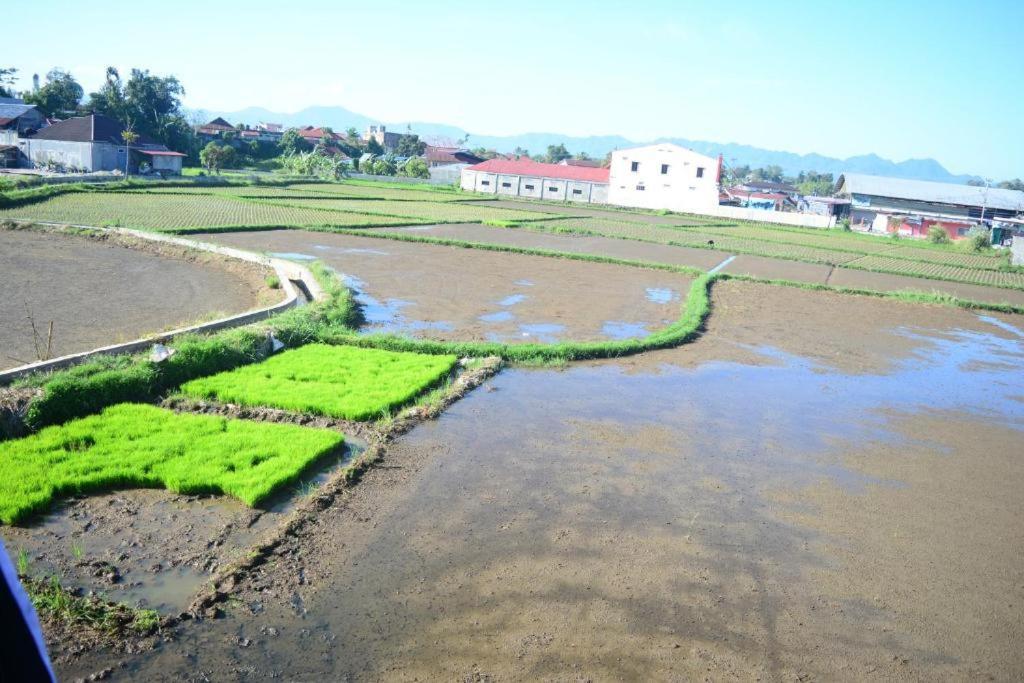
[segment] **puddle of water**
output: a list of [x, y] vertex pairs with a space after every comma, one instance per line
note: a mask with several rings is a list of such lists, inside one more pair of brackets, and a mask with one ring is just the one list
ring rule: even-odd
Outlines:
[[602, 327], [602, 333], [609, 338], [618, 339], [640, 338], [648, 336], [650, 333], [644, 324], [638, 323], [631, 323], [619, 321], [606, 321]]
[[531, 287], [535, 285], [531, 280], [522, 279], [521, 280], [517, 280], [513, 283], [519, 286], [524, 286]]
[[646, 288], [646, 297], [648, 301], [660, 304], [668, 304], [679, 299], [679, 294], [674, 290], [666, 288]]
[[1011, 324], [992, 316], [984, 315], [979, 315], [978, 318], [982, 321], [997, 327], [1016, 336], [1024, 338], [1024, 331], [1017, 327]]
[[400, 312], [404, 309], [415, 306], [414, 302], [394, 298], [381, 301], [365, 292], [366, 283], [356, 276], [343, 274], [342, 279], [355, 293], [354, 299], [361, 305], [366, 324], [360, 332], [364, 334], [381, 333], [397, 333], [421, 331], [451, 331], [455, 329], [451, 323], [443, 321], [428, 321], [409, 319]]
[[545, 323], [534, 323], [532, 324], [523, 324], [519, 326], [519, 331], [523, 337], [532, 337], [544, 343], [552, 343], [556, 342], [565, 330], [565, 326], [559, 324]]
[[313, 245], [313, 249], [320, 251], [330, 251], [340, 253], [355, 254], [372, 255], [389, 256], [388, 252], [376, 249], [368, 248], [340, 248], [327, 245]]
[[501, 311], [492, 313], [480, 315], [478, 319], [484, 322], [506, 322], [514, 319], [515, 315], [508, 311]]
[[525, 300], [528, 296], [521, 294], [515, 294], [506, 297], [497, 303], [498, 305], [506, 307], [515, 305]]
[[275, 258], [299, 261], [312, 261], [318, 258], [317, 256], [294, 252], [269, 252], [268, 255]]

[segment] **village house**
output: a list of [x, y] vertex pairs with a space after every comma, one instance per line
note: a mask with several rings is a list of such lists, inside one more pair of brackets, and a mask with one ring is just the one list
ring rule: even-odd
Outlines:
[[372, 125], [367, 128], [363, 135], [363, 141], [367, 142], [372, 139], [374, 140], [384, 149], [385, 153], [392, 153], [399, 143], [401, 135], [397, 133], [387, 131], [385, 125]]
[[608, 203], [621, 206], [689, 212], [707, 212], [718, 207], [721, 160], [706, 156], [672, 143], [661, 143], [616, 151], [612, 155], [608, 185]]
[[[0, 98], [0, 130], [9, 131], [16, 135], [22, 135], [42, 129], [47, 126], [47, 121], [34, 105], [25, 104], [23, 100], [16, 98]], [[2, 139], [3, 144], [11, 144], [13, 140]]]
[[518, 160], [492, 159], [463, 169], [461, 176], [461, 187], [466, 190], [503, 195], [560, 201], [570, 201], [586, 203], [607, 203], [609, 169], [567, 166], [537, 162], [523, 158]]
[[144, 135], [128, 148], [123, 139], [124, 128], [119, 122], [106, 116], [94, 114], [65, 120], [54, 124], [30, 136], [19, 138], [18, 145], [21, 158], [32, 168], [51, 167], [63, 170], [85, 172], [108, 171], [124, 171], [127, 159], [131, 173], [146, 169], [166, 175], [180, 174], [185, 154], [174, 151]]
[[1005, 189], [846, 173], [837, 178], [834, 195], [851, 201], [851, 227], [871, 232], [896, 233], [911, 236], [925, 236], [932, 227], [943, 228], [952, 239], [965, 237], [974, 226], [993, 219], [1015, 218], [1024, 215], [1024, 192]]
[[196, 133], [202, 143], [206, 143], [223, 138], [224, 134], [228, 132], [235, 132], [236, 128], [223, 118], [217, 117], [209, 122], [196, 127]]

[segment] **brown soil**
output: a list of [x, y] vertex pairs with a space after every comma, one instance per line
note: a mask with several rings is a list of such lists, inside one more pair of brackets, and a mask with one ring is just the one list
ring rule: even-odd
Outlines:
[[717, 360], [769, 365], [781, 363], [774, 351], [800, 356], [823, 366], [848, 373], [883, 372], [921, 350], [922, 342], [910, 335], [922, 332], [933, 334], [949, 329], [964, 330], [1012, 340], [1014, 335], [984, 320], [985, 316], [1004, 321], [1024, 330], [1024, 316], [993, 313], [980, 313], [936, 304], [918, 304], [867, 296], [825, 292], [739, 281], [717, 281], [712, 287], [712, 310], [706, 324], [706, 333], [694, 342], [681, 347], [596, 363], [612, 364], [637, 371], [652, 371], [665, 364], [680, 367], [691, 367]]
[[[368, 306], [369, 331], [380, 330], [447, 340], [490, 340], [512, 342], [609, 339], [604, 326], [610, 322], [643, 327], [648, 333], [677, 320], [691, 278], [670, 272], [624, 266], [406, 242], [376, 238], [290, 230], [201, 235], [203, 239], [250, 250], [315, 256], [339, 271], [363, 281], [358, 286], [374, 300]], [[648, 290], [670, 297], [657, 301]]]
[[667, 225], [686, 225], [694, 222], [686, 215], [666, 216], [647, 214], [632, 211], [628, 212], [612, 210], [592, 208], [586, 205], [562, 205], [548, 204], [523, 200], [486, 200], [479, 202], [474, 202], [474, 205], [488, 206], [529, 211], [536, 211], [540, 213], [551, 213], [578, 217], [583, 216], [589, 216], [623, 221]]
[[[1024, 360], [1020, 316], [999, 316], [1005, 330], [967, 311], [726, 281], [715, 289], [715, 316], [704, 338], [645, 365], [586, 364], [559, 371], [507, 370], [440, 417], [395, 441], [355, 487], [345, 488], [306, 525], [288, 536], [232, 590], [225, 619], [184, 624], [174, 642], [128, 659], [123, 676], [143, 679], [282, 678], [290, 680], [759, 679], [775, 680], [1019, 678], [1024, 675], [1020, 613], [1024, 518], [1017, 503], [1024, 476], [1019, 449], [1024, 421], [1022, 377], [1011, 372]], [[100, 670], [120, 657], [97, 652], [61, 667], [68, 677]], [[764, 344], [776, 349], [768, 357], [744, 347]]]
[[619, 239], [568, 234], [555, 234], [543, 233], [523, 228], [515, 229], [500, 228], [477, 224], [444, 224], [409, 228], [387, 228], [373, 229], [374, 233], [383, 232], [452, 239], [489, 244], [509, 245], [518, 247], [603, 256], [628, 260], [693, 267], [705, 270], [711, 269], [728, 257], [727, 253], [713, 250], [654, 244]]
[[1007, 303], [1017, 306], [1024, 306], [1024, 291], [911, 277], [844, 268], [836, 268], [829, 280], [829, 284], [840, 287], [858, 288], [885, 291], [913, 291], [938, 292], [952, 295], [964, 299], [992, 303]]
[[741, 254], [723, 268], [722, 272], [768, 279], [782, 279], [819, 284], [825, 284], [833, 267], [827, 265], [775, 259], [751, 255]]
[[281, 299], [281, 290], [267, 290], [263, 270], [226, 259], [167, 245], [155, 246], [140, 240], [88, 237], [42, 230], [0, 230], [0, 268], [4, 283], [0, 306], [0, 369], [38, 361], [26, 308], [31, 312], [44, 351], [49, 322], [53, 322], [52, 358], [134, 339], [190, 323], [242, 312]]

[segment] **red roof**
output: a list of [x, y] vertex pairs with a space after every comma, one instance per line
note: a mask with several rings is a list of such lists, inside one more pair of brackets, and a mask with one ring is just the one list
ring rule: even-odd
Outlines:
[[468, 170], [502, 174], [543, 177], [601, 183], [609, 183], [609, 168], [592, 168], [543, 163], [525, 159], [514, 160], [492, 159], [469, 167]]

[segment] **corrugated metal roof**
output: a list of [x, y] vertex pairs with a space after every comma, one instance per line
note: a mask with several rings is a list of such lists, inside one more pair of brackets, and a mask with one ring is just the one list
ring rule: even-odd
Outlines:
[[14, 119], [19, 117], [36, 107], [33, 105], [10, 103], [0, 103], [0, 118]]
[[839, 178], [836, 185], [837, 191], [846, 194], [857, 194], [956, 205], [1020, 211], [1024, 211], [1024, 192], [997, 188], [991, 188], [858, 174], [844, 173]]
[[536, 162], [524, 159], [514, 160], [492, 159], [469, 167], [469, 170], [492, 173], [562, 179], [601, 183], [609, 183], [609, 169], [568, 166]]

